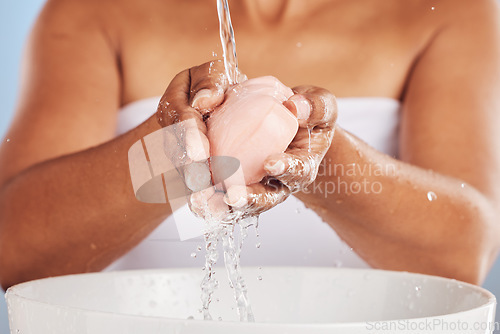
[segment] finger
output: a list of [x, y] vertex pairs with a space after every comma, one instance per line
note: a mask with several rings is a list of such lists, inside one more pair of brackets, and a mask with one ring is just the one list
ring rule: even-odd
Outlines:
[[309, 152], [311, 155], [316, 156], [314, 155], [323, 156], [327, 152], [330, 147], [334, 134], [334, 130], [317, 128], [312, 129], [304, 128], [299, 128], [293, 140], [290, 144], [286, 152], [290, 150], [301, 150]]
[[191, 211], [197, 216], [211, 221], [215, 220], [219, 221], [223, 221], [225, 217], [229, 217], [230, 213], [230, 209], [228, 205], [224, 202], [224, 195], [219, 192], [215, 192], [214, 188], [212, 187], [199, 192], [191, 194], [189, 201]]
[[208, 209], [208, 202], [211, 197], [216, 193], [214, 187], [210, 187], [200, 191], [192, 193], [189, 197], [189, 201], [188, 201], [191, 211], [200, 217], [204, 217], [205, 213]]
[[166, 151], [176, 152], [180, 150], [187, 155], [182, 159], [182, 163], [187, 163], [193, 161], [199, 161], [208, 158], [209, 150], [209, 143], [206, 134], [207, 132], [206, 125], [200, 112], [189, 105], [189, 98], [191, 82], [190, 74], [189, 70], [185, 70], [174, 77], [160, 101], [157, 111], [157, 115], [160, 125], [166, 128], [170, 134], [169, 141], [164, 143]]
[[287, 107], [297, 118], [299, 125], [299, 127], [306, 128], [308, 124], [308, 120], [312, 111], [312, 107], [308, 100], [303, 96], [298, 94], [294, 94], [296, 95], [291, 96], [288, 100], [283, 103], [285, 107]]
[[191, 191], [196, 192], [212, 187], [212, 183], [210, 170], [207, 161], [202, 162], [195, 162], [188, 164], [183, 167], [184, 171], [183, 172], [184, 176], [185, 184]]
[[220, 60], [215, 60], [190, 69], [190, 76], [191, 80], [190, 85], [190, 101], [189, 105], [201, 111], [207, 112], [212, 110], [223, 102], [225, 92], [228, 87], [228, 81], [225, 72], [224, 63]]
[[200, 130], [206, 132], [206, 128], [204, 124], [202, 115], [194, 108], [189, 105], [190, 83], [191, 82], [189, 70], [185, 70], [176, 75], [167, 88], [159, 103], [157, 110], [157, 115], [159, 123], [164, 127], [190, 119], [194, 119]]
[[269, 157], [266, 161], [264, 167], [268, 175], [272, 176], [291, 189], [292, 192], [303, 189], [312, 183], [316, 178], [322, 158], [321, 156], [311, 154], [308, 150], [298, 149], [292, 149], [280, 154]]
[[257, 183], [247, 186], [233, 186], [228, 189], [224, 199], [225, 203], [232, 207], [233, 210], [244, 212], [248, 215], [256, 215], [266, 211], [283, 202], [290, 194], [290, 190], [282, 184], [274, 180], [266, 183]]
[[[293, 89], [295, 94], [289, 99], [285, 105], [293, 112], [296, 114], [299, 120], [299, 124], [303, 127], [314, 128], [316, 127], [328, 129], [333, 129], [337, 116], [337, 106], [335, 97], [327, 90], [322, 88], [311, 86], [300, 86]], [[302, 119], [306, 119], [307, 121], [301, 121]]]

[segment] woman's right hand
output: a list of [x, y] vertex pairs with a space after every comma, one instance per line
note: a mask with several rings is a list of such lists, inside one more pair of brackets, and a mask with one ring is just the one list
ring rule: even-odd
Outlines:
[[[220, 59], [202, 64], [183, 71], [176, 75], [167, 88], [159, 103], [157, 111], [157, 118], [159, 123], [162, 127], [166, 127], [186, 121], [190, 120], [193, 122], [185, 122], [190, 127], [186, 128], [186, 136], [181, 139], [179, 143], [185, 151], [187, 158], [186, 163], [207, 159], [206, 153], [209, 152], [209, 144], [207, 136], [207, 129], [204, 117], [224, 101], [224, 94], [228, 87], [228, 82], [225, 75], [223, 62]], [[197, 139], [201, 137], [201, 142]]]
[[210, 170], [206, 161], [210, 156], [210, 145], [207, 136], [207, 127], [204, 119], [218, 106], [224, 101], [226, 91], [229, 86], [222, 60], [218, 60], [205, 63], [180, 72], [170, 83], [160, 101], [157, 111], [157, 117], [159, 124], [163, 127], [169, 127], [167, 131], [174, 135], [165, 144], [166, 154], [181, 174], [186, 185], [191, 193], [189, 200], [191, 210], [199, 216], [204, 217], [208, 214], [207, 209], [207, 201], [209, 206], [209, 211], [217, 211], [221, 215], [227, 212], [228, 208], [222, 200], [222, 194], [218, 194], [215, 199]]

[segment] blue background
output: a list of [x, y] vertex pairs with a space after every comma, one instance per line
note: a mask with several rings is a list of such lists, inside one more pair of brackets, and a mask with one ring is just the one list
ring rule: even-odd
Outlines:
[[[20, 62], [22, 51], [27, 35], [38, 12], [43, 4], [44, 0], [0, 0], [0, 101], [3, 101], [3, 106], [0, 111], [0, 138], [3, 138], [14, 111], [16, 102], [18, 87], [18, 81]], [[498, 260], [484, 285], [488, 289], [500, 298], [500, 260]], [[4, 299], [0, 297], [0, 333], [4, 334], [8, 333], [8, 325], [6, 307]], [[500, 307], [497, 311], [497, 321], [500, 321]]]

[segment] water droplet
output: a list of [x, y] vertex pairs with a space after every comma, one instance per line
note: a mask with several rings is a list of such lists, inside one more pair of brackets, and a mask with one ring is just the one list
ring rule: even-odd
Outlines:
[[437, 195], [434, 192], [430, 191], [427, 194], [427, 196], [428, 200], [432, 202], [433, 201], [437, 199]]
[[301, 42], [297, 42], [296, 45], [297, 48], [301, 48], [302, 47], [302, 43]]
[[217, 57], [217, 53], [214, 51], [213, 50], [212, 55], [213, 57]]
[[462, 190], [464, 187], [465, 189], [465, 184], [463, 182], [461, 185]]
[[258, 276], [257, 279], [260, 281], [262, 281], [263, 277], [262, 279], [262, 276]]
[[462, 284], [458, 284], [457, 286], [460, 290], [461, 288], [462, 290], [463, 286]]
[[8, 138], [7, 137], [6, 142], [10, 142], [10, 138]]
[[256, 246], [256, 248], [260, 248], [261, 247], [261, 243], [257, 243]]
[[415, 292], [416, 297], [421, 297], [421, 291], [422, 287], [420, 286], [416, 286], [415, 288], [416, 294]]
[[193, 254], [192, 252], [190, 256], [193, 258], [196, 258], [197, 254], [193, 252]]
[[220, 317], [219, 316], [218, 321], [222, 321], [223, 319], [224, 318]]
[[435, 9], [435, 7], [430, 7], [432, 8], [430, 9], [434, 11]]
[[197, 248], [197, 251], [201, 251], [202, 249], [201, 245], [200, 247], [199, 245]]

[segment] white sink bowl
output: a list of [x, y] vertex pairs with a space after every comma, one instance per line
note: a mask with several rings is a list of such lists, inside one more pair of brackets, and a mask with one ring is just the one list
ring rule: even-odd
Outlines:
[[203, 271], [198, 268], [98, 273], [58, 277], [24, 283], [10, 288], [6, 295], [12, 334], [167, 334], [215, 334], [236, 333], [240, 334], [379, 333], [491, 333], [496, 301], [491, 293], [479, 287], [443, 278], [400, 272], [370, 270], [302, 267], [298, 268], [270, 267], [262, 269], [248, 267], [243, 270], [248, 286], [248, 293], [257, 323], [241, 323], [237, 321], [234, 299], [223, 268], [219, 268], [216, 275], [220, 283], [211, 308], [214, 319], [222, 317], [222, 321], [203, 321], [201, 315], [200, 287]]

